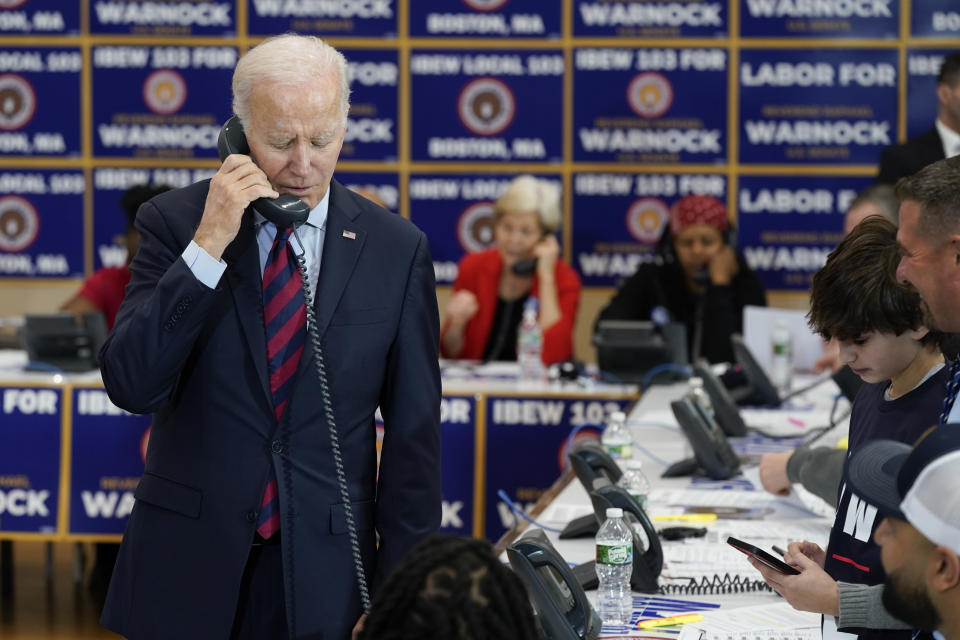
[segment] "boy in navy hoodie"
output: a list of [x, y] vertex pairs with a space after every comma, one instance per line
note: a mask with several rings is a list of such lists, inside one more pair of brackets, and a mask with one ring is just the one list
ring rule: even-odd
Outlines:
[[[828, 257], [826, 264], [813, 278], [808, 319], [811, 327], [825, 338], [839, 341], [841, 360], [865, 381], [854, 401], [849, 428], [849, 453], [872, 439], [885, 438], [912, 444], [927, 428], [937, 423], [945, 392], [946, 372], [940, 346], [945, 336], [924, 328], [920, 297], [894, 279], [899, 258], [895, 226], [884, 218], [872, 217], [862, 222]], [[884, 576], [879, 549], [872, 536], [881, 519], [876, 510], [842, 483], [838, 490], [837, 512], [826, 551], [813, 542], [791, 542], [784, 559], [801, 571], [800, 575], [786, 576], [753, 562], [769, 585], [797, 609], [823, 613], [823, 640], [858, 637], [862, 640], [912, 640], [912, 630], [884, 610], [880, 597]]]

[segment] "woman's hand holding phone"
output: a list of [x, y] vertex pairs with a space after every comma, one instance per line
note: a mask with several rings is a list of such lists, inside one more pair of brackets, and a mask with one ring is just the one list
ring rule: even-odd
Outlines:
[[533, 247], [533, 254], [537, 261], [537, 272], [539, 277], [552, 277], [554, 273], [556, 262], [559, 256], [560, 248], [555, 234], [549, 232]]

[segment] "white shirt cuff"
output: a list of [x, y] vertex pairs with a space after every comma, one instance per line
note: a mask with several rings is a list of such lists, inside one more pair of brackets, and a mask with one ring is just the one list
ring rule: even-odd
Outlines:
[[211, 289], [215, 289], [227, 266], [225, 262], [214, 258], [195, 242], [191, 240], [181, 256], [188, 267], [198, 280]]

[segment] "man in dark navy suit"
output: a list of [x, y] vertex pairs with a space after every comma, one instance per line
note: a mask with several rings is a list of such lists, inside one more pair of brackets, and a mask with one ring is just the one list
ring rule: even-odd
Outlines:
[[[229, 155], [213, 179], [160, 195], [141, 207], [136, 222], [143, 237], [116, 325], [101, 353], [103, 380], [114, 404], [136, 413], [155, 413], [145, 470], [125, 534], [103, 615], [104, 625], [131, 639], [316, 638], [347, 639], [363, 614], [355, 554], [373, 591], [409, 549], [440, 526], [439, 323], [433, 268], [425, 235], [409, 223], [345, 189], [332, 176], [345, 134], [349, 92], [344, 56], [317, 38], [289, 35], [266, 40], [241, 58], [233, 75], [234, 108], [246, 132], [251, 155]], [[291, 238], [248, 206], [256, 199], [291, 194], [310, 206], [309, 218]], [[328, 388], [318, 382], [314, 344], [306, 335], [307, 322], [319, 333]], [[292, 261], [302, 252], [312, 296], [303, 297]], [[385, 424], [381, 461], [377, 466], [375, 413], [379, 407]], [[313, 297], [315, 315], [307, 317], [305, 301]], [[345, 497], [335, 467], [343, 469]], [[334, 421], [339, 447], [329, 433]]]
[[883, 151], [878, 174], [876, 178], [877, 183], [894, 185], [900, 178], [912, 175], [924, 167], [939, 160], [960, 154], [960, 51], [946, 57], [941, 65], [937, 79], [938, 116], [934, 127], [929, 131], [911, 138], [905, 143], [888, 147]]

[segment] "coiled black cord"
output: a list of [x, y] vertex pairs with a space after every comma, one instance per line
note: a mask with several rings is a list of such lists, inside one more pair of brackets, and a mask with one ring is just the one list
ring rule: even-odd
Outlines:
[[314, 363], [320, 384], [323, 408], [327, 421], [334, 462], [341, 498], [343, 502], [348, 533], [364, 612], [370, 613], [370, 597], [363, 565], [358, 534], [346, 480], [343, 462], [327, 378], [321, 341], [318, 331], [316, 318], [307, 270], [304, 246], [295, 229], [293, 233], [300, 245], [301, 252], [295, 255], [298, 270], [301, 280], [306, 309], [308, 334], [314, 350]]

